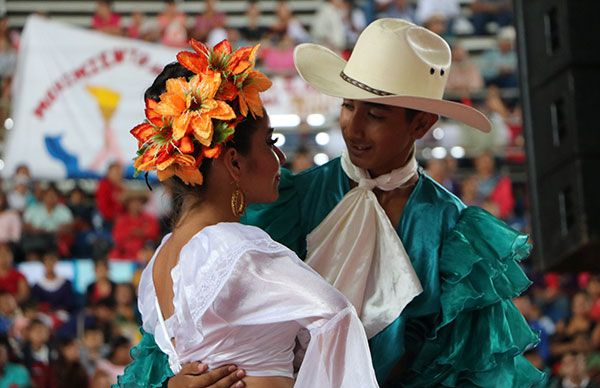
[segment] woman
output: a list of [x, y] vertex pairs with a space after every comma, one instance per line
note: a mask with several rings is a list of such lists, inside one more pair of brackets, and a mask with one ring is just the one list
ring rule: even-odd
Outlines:
[[[201, 359], [213, 369], [233, 362], [246, 371], [245, 387], [281, 388], [296, 387], [377, 387], [364, 331], [354, 309], [345, 298], [299, 259], [292, 251], [273, 241], [263, 230], [238, 223], [247, 203], [274, 202], [278, 196], [279, 168], [285, 157], [276, 147], [259, 95], [270, 86], [270, 80], [253, 69], [257, 46], [233, 51], [226, 40], [210, 50], [196, 41], [191, 41], [196, 53], [178, 53], [178, 62], [167, 66], [146, 93], [146, 122], [131, 130], [141, 146], [134, 165], [138, 171], [157, 171], [158, 177], [172, 185], [180, 210], [174, 224], [173, 232], [165, 237], [142, 275], [139, 290], [139, 304], [144, 330], [153, 334], [159, 347], [168, 356], [171, 372], [179, 372], [182, 363]], [[158, 376], [151, 363], [131, 366], [119, 381], [120, 386], [154, 386], [164, 379], [164, 374]], [[143, 342], [133, 353], [135, 357], [148, 357]]]

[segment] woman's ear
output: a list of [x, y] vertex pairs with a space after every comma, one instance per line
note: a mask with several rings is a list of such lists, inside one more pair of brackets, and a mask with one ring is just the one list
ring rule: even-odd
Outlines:
[[241, 169], [241, 154], [236, 150], [232, 147], [227, 147], [220, 157], [221, 158], [225, 167], [234, 181], [239, 181], [242, 174]]
[[416, 114], [411, 123], [411, 132], [415, 139], [421, 139], [429, 130], [439, 119], [438, 115], [432, 113], [420, 111]]

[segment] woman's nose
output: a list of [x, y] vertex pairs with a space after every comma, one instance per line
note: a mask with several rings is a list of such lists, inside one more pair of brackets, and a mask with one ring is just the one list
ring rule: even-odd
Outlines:
[[284, 153], [280, 148], [276, 146], [275, 148], [275, 152], [278, 158], [280, 166], [282, 166], [285, 162], [286, 161], [286, 157]]

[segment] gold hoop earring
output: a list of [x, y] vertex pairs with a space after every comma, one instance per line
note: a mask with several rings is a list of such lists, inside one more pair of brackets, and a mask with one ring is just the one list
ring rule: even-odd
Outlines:
[[245, 212], [247, 205], [245, 195], [240, 188], [238, 183], [236, 181], [236, 189], [233, 191], [231, 199], [231, 208], [232, 212], [235, 217], [240, 217]]

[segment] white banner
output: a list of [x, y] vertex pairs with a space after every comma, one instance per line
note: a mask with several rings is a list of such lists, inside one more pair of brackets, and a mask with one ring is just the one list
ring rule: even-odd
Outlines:
[[111, 161], [121, 161], [132, 174], [132, 160], [136, 150], [135, 140], [128, 131], [144, 119], [143, 94], [166, 64], [175, 60], [176, 50], [150, 43], [111, 36], [33, 16], [28, 19], [22, 37], [16, 74], [13, 86], [13, 110], [14, 128], [9, 132], [5, 150], [3, 175], [13, 175], [16, 166], [22, 163], [27, 164], [36, 178], [58, 179], [65, 178], [96, 177], [103, 174]]
[[[118, 161], [125, 166], [126, 176], [131, 177], [133, 173], [132, 159], [135, 155], [136, 143], [128, 130], [144, 120], [143, 94], [166, 64], [175, 61], [177, 50], [160, 45], [108, 35], [52, 21], [32, 15], [27, 22], [22, 36], [16, 74], [13, 84], [13, 129], [9, 131], [5, 146], [3, 176], [10, 177], [21, 163], [29, 166], [34, 177], [55, 180], [65, 178], [95, 178], [103, 175], [109, 162]], [[311, 88], [299, 77], [272, 77], [273, 87], [261, 96], [274, 126], [289, 126], [280, 119], [292, 117], [292, 126], [296, 126], [302, 121], [306, 122], [310, 115], [335, 116], [339, 110], [339, 100], [322, 94]]]

